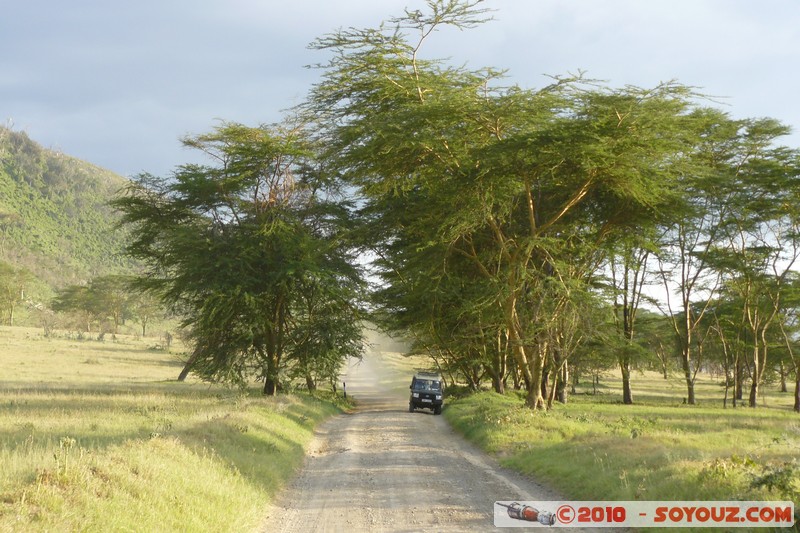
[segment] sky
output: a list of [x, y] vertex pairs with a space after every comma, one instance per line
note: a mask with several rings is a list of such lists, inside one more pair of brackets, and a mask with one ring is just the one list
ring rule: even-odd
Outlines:
[[[120, 2], [105, 0], [0, 0], [0, 123], [46, 146], [129, 177], [143, 172], [163, 176], [195, 157], [180, 145], [181, 137], [208, 132], [224, 119], [253, 126], [280, 121], [286, 110], [302, 102], [321, 73], [306, 66], [326, 61], [325, 53], [307, 48], [314, 39], [344, 27], [372, 27], [409, 9], [424, 9], [425, 0], [143, 0]], [[485, 0], [483, 6], [493, 10], [493, 20], [473, 29], [443, 31], [431, 40], [428, 54], [471, 68], [492, 67], [507, 70], [507, 82], [535, 90], [548, 84], [551, 76], [579, 72], [613, 87], [631, 85], [648, 88], [673, 79], [715, 98], [707, 104], [722, 108], [736, 118], [772, 117], [791, 127], [795, 133], [783, 139], [782, 144], [800, 148], [800, 0]]]

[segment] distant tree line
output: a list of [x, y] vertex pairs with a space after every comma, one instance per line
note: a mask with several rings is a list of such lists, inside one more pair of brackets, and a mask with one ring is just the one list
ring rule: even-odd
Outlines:
[[134, 276], [107, 275], [94, 278], [86, 285], [70, 285], [58, 291], [51, 303], [50, 308], [54, 311], [68, 316], [71, 321], [66, 323], [78, 331], [90, 333], [97, 330], [98, 334], [110, 333], [115, 336], [120, 332], [120, 327], [130, 320], [138, 321], [142, 337], [147, 336], [149, 324], [156, 318], [163, 318], [165, 314], [164, 309], [159, 300], [151, 295], [140, 291], [133, 286]]
[[[45, 328], [45, 334], [50, 334], [56, 326], [81, 333], [92, 333], [117, 335], [126, 321], [135, 321], [142, 337], [148, 335], [148, 326], [154, 320], [165, 319], [165, 309], [158, 299], [132, 286], [134, 276], [112, 275], [99, 276], [84, 284], [70, 285], [54, 292], [26, 269], [0, 261], [0, 324], [13, 326], [18, 323], [17, 317], [20, 310], [25, 310], [23, 323], [27, 325], [37, 324]], [[55, 320], [53, 313], [57, 313], [59, 320]]]

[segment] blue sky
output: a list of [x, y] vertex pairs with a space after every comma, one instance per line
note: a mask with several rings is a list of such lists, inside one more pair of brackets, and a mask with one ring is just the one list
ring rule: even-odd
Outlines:
[[[423, 0], [139, 0], [135, 2], [114, 2], [107, 0], [0, 0], [0, 121], [40, 143], [129, 177], [144, 171], [161, 176], [194, 157], [180, 146], [180, 136], [208, 131], [220, 119], [254, 125], [279, 121], [282, 111], [302, 101], [319, 73], [304, 66], [324, 60], [325, 56], [306, 47], [313, 39], [341, 27], [375, 26], [382, 20], [425, 5]], [[717, 105], [736, 117], [774, 117], [797, 131], [783, 143], [800, 147], [800, 71], [800, 0], [486, 0], [483, 5], [494, 10], [494, 20], [472, 30], [443, 32], [432, 41], [428, 53], [476, 68], [486, 66], [507, 69], [509, 82], [533, 89], [548, 84], [547, 76], [582, 71], [613, 86], [632, 85], [650, 87], [673, 79], [717, 97]]]

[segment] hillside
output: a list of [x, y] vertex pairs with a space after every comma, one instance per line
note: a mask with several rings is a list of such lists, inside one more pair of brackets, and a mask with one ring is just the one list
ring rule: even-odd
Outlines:
[[27, 269], [48, 286], [55, 288], [83, 282], [97, 275], [123, 272], [130, 269], [130, 262], [121, 254], [123, 243], [119, 230], [114, 228], [119, 216], [106, 204], [126, 183], [125, 179], [108, 171], [64, 154], [44, 148], [28, 138], [26, 134], [0, 128], [0, 260]]

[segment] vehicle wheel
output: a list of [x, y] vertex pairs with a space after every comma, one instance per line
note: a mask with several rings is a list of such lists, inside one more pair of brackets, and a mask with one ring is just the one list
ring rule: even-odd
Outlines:
[[434, 409], [434, 414], [436, 415], [440, 415], [442, 411], [442, 410], [441, 406], [436, 406]]
[[409, 412], [413, 412], [412, 413], [416, 410], [415, 409], [412, 403], [409, 403]]

